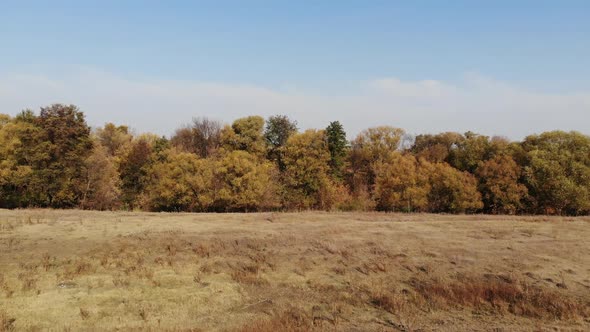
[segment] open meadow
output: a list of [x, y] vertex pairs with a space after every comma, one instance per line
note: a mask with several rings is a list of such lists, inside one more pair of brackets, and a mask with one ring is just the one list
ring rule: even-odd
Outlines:
[[590, 218], [535, 217], [362, 213], [314, 213], [206, 214], [66, 211], [54, 210], [0, 210], [0, 331], [106, 331], [110, 330], [157, 331], [496, 331], [590, 331]]

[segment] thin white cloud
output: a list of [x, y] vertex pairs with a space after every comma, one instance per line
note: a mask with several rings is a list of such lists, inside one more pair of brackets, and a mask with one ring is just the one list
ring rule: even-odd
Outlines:
[[411, 82], [393, 78], [382, 78], [358, 83], [355, 91], [347, 95], [324, 95], [320, 93], [306, 93], [293, 89], [287, 92], [263, 86], [192, 81], [130, 79], [98, 70], [86, 68], [77, 68], [58, 75], [0, 74], [0, 112], [14, 114], [25, 108], [33, 109], [56, 102], [76, 104], [85, 112], [89, 123], [96, 126], [109, 122], [127, 124], [139, 131], [151, 131], [168, 136], [181, 124], [196, 116], [206, 116], [229, 122], [239, 117], [254, 114], [265, 116], [276, 114], [286, 114], [297, 120], [302, 128], [322, 128], [335, 119], [341, 121], [351, 136], [368, 127], [379, 125], [391, 125], [403, 128], [412, 133], [451, 131], [463, 132], [470, 130], [490, 135], [502, 135], [517, 139], [529, 134], [553, 129], [576, 130], [588, 133], [590, 126], [590, 92], [566, 93], [541, 93], [474, 74], [467, 75], [458, 83], [451, 84], [443, 81], [429, 80]]
[[426, 80], [414, 82], [404, 82], [394, 78], [385, 78], [383, 79], [377, 79], [369, 82], [370, 85], [378, 91], [381, 91], [390, 97], [411, 98], [448, 98], [456, 96], [460, 91], [455, 87], [436, 80]]

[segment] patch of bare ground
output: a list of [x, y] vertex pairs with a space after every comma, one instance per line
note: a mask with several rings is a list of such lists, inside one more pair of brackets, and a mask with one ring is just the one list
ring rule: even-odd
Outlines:
[[0, 211], [0, 331], [77, 330], [182, 331], [453, 331], [461, 330], [512, 331], [590, 330], [590, 218], [532, 217], [358, 213], [181, 214], [34, 210]]

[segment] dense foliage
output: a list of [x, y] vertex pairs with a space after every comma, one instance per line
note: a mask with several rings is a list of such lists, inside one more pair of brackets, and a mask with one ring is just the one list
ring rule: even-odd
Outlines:
[[138, 209], [154, 211], [254, 211], [311, 209], [330, 210], [371, 210], [413, 212], [588, 215], [590, 211], [590, 137], [577, 132], [554, 131], [530, 136], [519, 142], [471, 133], [447, 133], [410, 136], [402, 129], [385, 126], [366, 129], [349, 142], [343, 127], [337, 120], [322, 130], [298, 131], [297, 122], [279, 114], [265, 120], [257, 115], [238, 119], [229, 126], [207, 118], [198, 118], [178, 129], [170, 139], [151, 134], [133, 135], [128, 128], [109, 123], [92, 131], [77, 106], [56, 104], [41, 109], [39, 115], [27, 109], [14, 117], [0, 114], [0, 208], [45, 207], [109, 210], [118, 209]]

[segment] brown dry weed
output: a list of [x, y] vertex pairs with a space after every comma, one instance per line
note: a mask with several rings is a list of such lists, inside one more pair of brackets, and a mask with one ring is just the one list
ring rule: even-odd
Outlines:
[[328, 213], [190, 214], [32, 210], [12, 211], [0, 210], [0, 331], [77, 330], [177, 331], [439, 331], [590, 330], [590, 218], [534, 217], [361, 213]]

